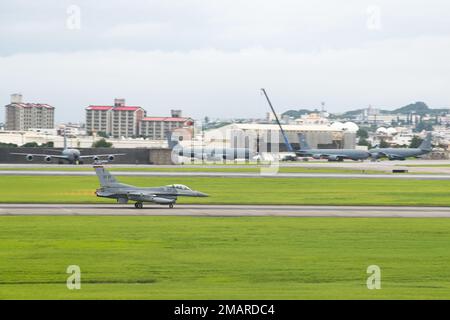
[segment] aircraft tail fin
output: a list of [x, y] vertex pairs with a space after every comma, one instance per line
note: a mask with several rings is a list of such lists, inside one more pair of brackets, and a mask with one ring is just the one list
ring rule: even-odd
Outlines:
[[171, 148], [171, 150], [180, 143], [179, 142], [179, 141], [173, 137], [172, 132], [169, 132], [167, 136], [168, 142], [168, 146], [170, 150]]
[[118, 183], [114, 176], [113, 176], [102, 166], [94, 166], [96, 173], [100, 183], [101, 187], [105, 187], [113, 185]]
[[419, 149], [423, 150], [424, 151], [430, 151], [432, 150], [432, 146], [431, 141], [432, 143], [432, 136], [431, 132], [429, 132], [426, 137], [423, 141], [419, 147]]
[[64, 149], [67, 149], [67, 138], [65, 128], [64, 130], [64, 137], [63, 135], [64, 139]]
[[311, 149], [309, 145], [306, 140], [306, 136], [302, 133], [299, 133], [298, 136], [299, 140], [300, 150], [307, 150]]

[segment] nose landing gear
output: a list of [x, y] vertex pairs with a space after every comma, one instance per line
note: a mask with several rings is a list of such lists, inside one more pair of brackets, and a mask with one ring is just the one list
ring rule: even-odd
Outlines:
[[169, 203], [169, 208], [173, 208], [174, 206], [172, 202], [170, 205]]

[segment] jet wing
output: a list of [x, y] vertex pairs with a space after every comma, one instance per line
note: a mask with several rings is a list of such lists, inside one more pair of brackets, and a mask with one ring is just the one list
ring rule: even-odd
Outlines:
[[167, 194], [168, 193], [150, 192], [143, 192], [136, 191], [128, 193], [127, 194], [128, 199], [134, 201], [149, 201], [154, 202], [160, 204], [170, 204], [175, 202], [176, 200], [176, 196]]
[[97, 155], [82, 155], [78, 158], [85, 159], [87, 158], [100, 157], [98, 158], [102, 157], [117, 156], [122, 156], [127, 154], [103, 154], [99, 155], [95, 154]]
[[135, 190], [137, 191], [127, 192], [128, 195], [133, 196], [142, 196], [149, 197], [147, 196], [154, 197], [162, 197], [166, 196], [167, 197], [171, 197], [176, 196], [176, 194], [172, 192], [153, 191], [149, 192], [150, 191], [144, 191], [140, 192], [139, 190]]
[[59, 155], [45, 154], [39, 154], [21, 153], [9, 153], [12, 155], [19, 155], [26, 156], [30, 155], [34, 157], [49, 157], [59, 159], [68, 159], [68, 157], [63, 155]]

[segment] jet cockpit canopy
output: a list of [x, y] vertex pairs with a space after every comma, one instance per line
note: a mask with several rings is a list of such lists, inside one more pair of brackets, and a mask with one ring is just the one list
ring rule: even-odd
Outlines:
[[190, 188], [184, 185], [180, 184], [174, 184], [172, 185], [168, 185], [168, 187], [170, 187], [181, 190], [191, 190]]

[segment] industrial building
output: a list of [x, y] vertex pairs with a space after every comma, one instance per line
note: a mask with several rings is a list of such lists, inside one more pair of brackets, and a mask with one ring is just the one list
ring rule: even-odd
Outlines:
[[[216, 146], [245, 147], [255, 151], [261, 148], [268, 152], [287, 151], [283, 137], [277, 124], [231, 124], [217, 129], [210, 130], [205, 132], [205, 141], [209, 142], [207, 146]], [[356, 145], [356, 132], [354, 124], [347, 128], [339, 126], [327, 125], [284, 125], [283, 128], [291, 145], [295, 148], [299, 147], [298, 133], [304, 133], [309, 145], [313, 148], [338, 148], [354, 149]]]
[[6, 115], [5, 116], [6, 121], [4, 129], [10, 131], [25, 131], [31, 129], [50, 129], [54, 128], [54, 114], [55, 108], [51, 105], [39, 103], [23, 103], [21, 94], [11, 94], [11, 103], [5, 106]]

